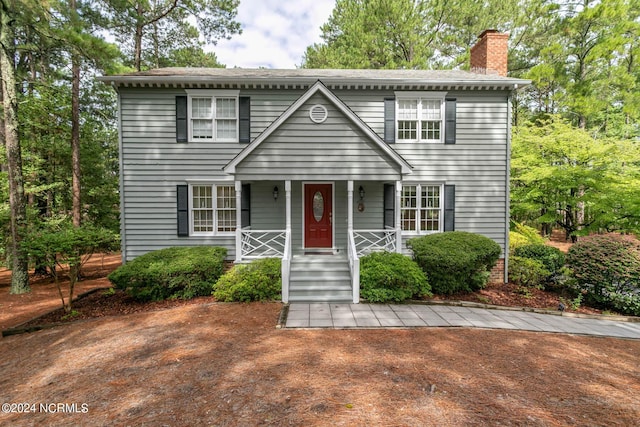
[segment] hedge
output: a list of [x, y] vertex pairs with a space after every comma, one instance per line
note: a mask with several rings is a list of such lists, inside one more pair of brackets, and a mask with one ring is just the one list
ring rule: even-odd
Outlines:
[[453, 231], [418, 237], [407, 241], [407, 245], [413, 252], [414, 259], [426, 274], [434, 293], [441, 294], [450, 294], [462, 291], [474, 291], [485, 287], [490, 277], [490, 271], [495, 265], [501, 253], [501, 247], [491, 239], [474, 233], [458, 231]]
[[171, 298], [188, 299], [198, 296], [210, 295], [214, 284], [222, 274], [227, 250], [220, 247], [197, 246], [199, 247], [172, 247], [150, 252], [140, 256], [126, 263], [110, 274], [108, 278], [117, 288], [124, 289], [136, 299], [143, 301], [155, 300], [162, 300]]

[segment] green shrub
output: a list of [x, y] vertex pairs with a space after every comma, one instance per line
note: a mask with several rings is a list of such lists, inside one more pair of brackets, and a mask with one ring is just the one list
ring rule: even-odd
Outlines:
[[499, 258], [502, 249], [497, 243], [487, 237], [468, 232], [454, 231], [418, 237], [408, 240], [407, 245], [413, 252], [414, 259], [421, 268], [425, 272], [434, 293], [441, 294], [450, 294], [461, 291], [473, 291], [483, 288], [488, 282], [491, 270]]
[[515, 251], [518, 247], [526, 245], [530, 243], [529, 239], [525, 236], [519, 233], [514, 231], [509, 231], [509, 250], [511, 255], [513, 255]]
[[371, 302], [400, 302], [415, 297], [431, 296], [431, 289], [424, 273], [415, 262], [402, 254], [386, 252], [368, 254], [360, 259], [360, 280], [361, 296]]
[[108, 278], [117, 288], [124, 289], [132, 296], [140, 301], [161, 300], [172, 298], [188, 299], [198, 296], [210, 295], [214, 284], [222, 274], [226, 249], [218, 247], [197, 246], [199, 247], [173, 247], [155, 251], [142, 255], [128, 262], [110, 274]]
[[584, 293], [588, 303], [605, 308], [611, 308], [624, 313], [640, 315], [640, 244], [636, 239], [618, 235], [597, 235], [582, 238], [569, 249], [567, 256], [567, 265], [573, 273], [579, 291]]
[[513, 255], [516, 248], [530, 244], [544, 244], [544, 238], [540, 234], [537, 229], [514, 221], [511, 221], [511, 230], [509, 234], [509, 252]]
[[550, 276], [557, 275], [565, 264], [565, 256], [563, 252], [554, 247], [543, 244], [528, 244], [515, 248], [514, 255], [518, 257], [522, 257], [540, 261], [548, 272]]
[[513, 256], [509, 258], [509, 269], [508, 273], [510, 282], [520, 286], [535, 287], [542, 287], [550, 274], [541, 261], [534, 259], [523, 257]]
[[271, 300], [281, 300], [281, 294], [282, 285], [281, 274], [281, 260], [276, 258], [267, 258], [254, 261], [249, 264], [237, 264], [220, 278], [214, 286], [213, 294], [217, 300], [226, 302], [237, 301], [243, 302]]

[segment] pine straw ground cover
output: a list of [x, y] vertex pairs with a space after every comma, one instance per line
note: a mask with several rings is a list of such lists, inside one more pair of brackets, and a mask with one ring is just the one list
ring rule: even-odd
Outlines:
[[236, 304], [190, 304], [163, 310], [85, 321], [33, 333], [4, 337], [0, 342], [0, 402], [41, 404], [67, 403], [67, 412], [45, 413], [37, 405], [35, 413], [1, 413], [1, 425], [205, 425], [228, 426], [281, 425], [309, 426], [314, 425], [437, 425], [521, 425], [544, 426], [585, 425], [634, 426], [640, 418], [640, 341], [512, 331], [433, 328], [385, 330], [291, 330], [274, 328], [282, 305], [276, 303]]
[[[208, 297], [187, 303], [177, 301], [132, 308], [123, 295], [115, 294], [110, 310], [94, 308], [96, 315], [84, 314], [85, 320], [37, 332], [0, 338], [0, 403], [33, 404], [9, 407], [15, 411], [0, 413], [0, 425], [205, 425], [228, 426], [282, 425], [317, 426], [332, 425], [431, 425], [632, 426], [640, 419], [640, 341], [515, 331], [433, 328], [362, 330], [298, 330], [276, 329], [282, 304], [221, 304]], [[40, 283], [29, 297], [8, 296], [8, 286], [0, 287], [0, 324], [14, 326], [23, 312], [42, 310], [41, 303], [47, 283]], [[87, 275], [95, 288], [109, 285], [94, 273]], [[94, 306], [104, 299], [100, 290], [84, 300]], [[74, 306], [84, 312], [81, 300]], [[106, 273], [101, 264], [93, 267]]]

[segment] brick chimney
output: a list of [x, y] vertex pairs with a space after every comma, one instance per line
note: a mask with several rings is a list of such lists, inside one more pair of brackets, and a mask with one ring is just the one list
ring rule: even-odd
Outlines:
[[483, 74], [494, 74], [507, 77], [507, 55], [509, 34], [500, 33], [496, 30], [485, 30], [479, 37], [478, 42], [470, 49], [470, 66], [472, 72]]

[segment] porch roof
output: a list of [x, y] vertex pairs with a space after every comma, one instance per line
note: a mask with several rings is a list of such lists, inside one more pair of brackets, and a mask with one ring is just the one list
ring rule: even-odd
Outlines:
[[316, 94], [321, 94], [356, 127], [373, 146], [371, 150], [382, 154], [385, 159], [392, 164], [396, 165], [402, 175], [411, 173], [412, 167], [403, 157], [385, 143], [382, 139], [330, 90], [319, 80], [297, 100], [279, 117], [223, 168], [225, 172], [232, 174], [236, 174], [239, 166], [259, 147], [272, 135], [295, 113], [308, 101]]

